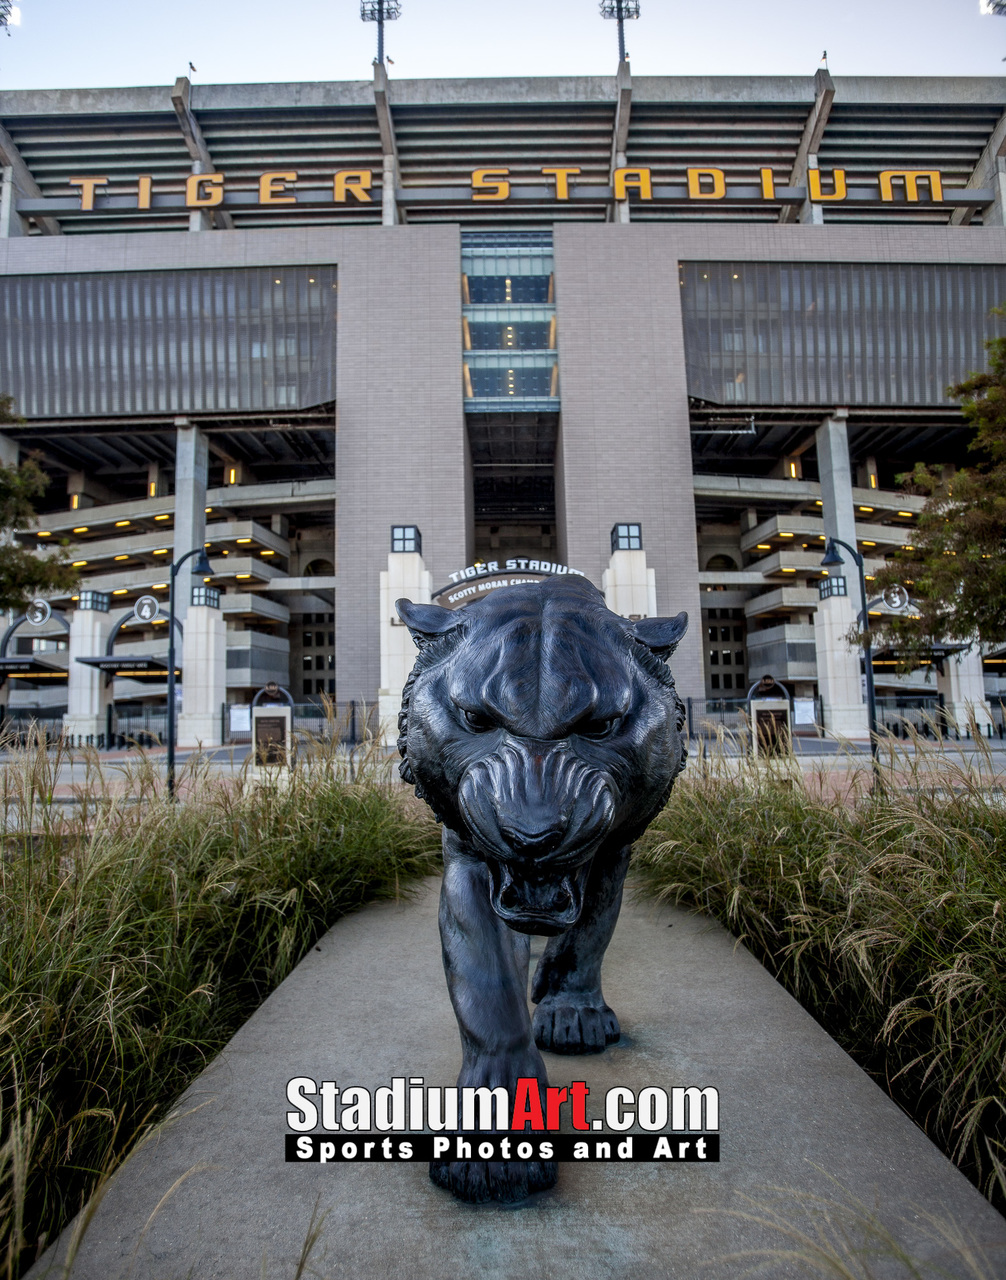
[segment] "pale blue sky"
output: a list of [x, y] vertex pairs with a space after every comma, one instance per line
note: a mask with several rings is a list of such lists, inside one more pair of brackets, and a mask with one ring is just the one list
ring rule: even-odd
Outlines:
[[[358, 0], [176, 0], [21, 0], [21, 24], [8, 40], [0, 36], [0, 88], [29, 88], [169, 84], [193, 62], [198, 69], [194, 83], [369, 79], [376, 27], [360, 22]], [[642, 0], [642, 19], [627, 24], [627, 42], [634, 74], [812, 74], [825, 47], [833, 74], [1003, 75], [1006, 70], [1006, 18], [981, 17], [977, 0], [729, 0], [698, 4], [673, 0]], [[386, 28], [392, 78], [613, 73], [617, 57], [615, 24], [600, 19], [596, 0], [402, 0], [403, 17]]]

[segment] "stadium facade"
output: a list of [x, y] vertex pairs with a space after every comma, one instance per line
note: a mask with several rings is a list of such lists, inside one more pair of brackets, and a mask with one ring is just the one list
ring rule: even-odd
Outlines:
[[[397, 594], [457, 607], [501, 583], [553, 573], [585, 573], [626, 617], [688, 611], [693, 624], [673, 663], [679, 687], [699, 715], [740, 697], [765, 673], [786, 684], [807, 718], [853, 738], [867, 733], [860, 656], [844, 639], [862, 605], [856, 571], [821, 568], [828, 535], [860, 547], [868, 583], [886, 556], [910, 542], [921, 503], [894, 480], [916, 462], [961, 463], [969, 436], [945, 387], [983, 364], [993, 306], [1006, 301], [1006, 80], [966, 78], [633, 78], [626, 62], [612, 78], [393, 81], [375, 64], [373, 82], [0, 92], [0, 392], [12, 395], [23, 421], [3, 428], [3, 461], [34, 452], [52, 479], [37, 528], [17, 535], [29, 547], [70, 540], [82, 587], [41, 625], [12, 618], [0, 654], [7, 716], [52, 714], [76, 737], [101, 741], [157, 721], [166, 701], [166, 618], [133, 613], [142, 595], [167, 603], [170, 562], [205, 544], [213, 577], [179, 573], [181, 742], [215, 743], [244, 727], [241, 709], [271, 680], [290, 689], [295, 701], [393, 713], [414, 651], [391, 606]], [[876, 681], [885, 708], [942, 700], [950, 714], [990, 724], [1006, 685], [1002, 654], [934, 652], [927, 667], [898, 676], [895, 654], [877, 654]]]

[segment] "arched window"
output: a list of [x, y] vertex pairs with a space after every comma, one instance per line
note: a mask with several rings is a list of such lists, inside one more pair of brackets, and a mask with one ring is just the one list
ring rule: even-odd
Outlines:
[[331, 561], [323, 559], [317, 559], [310, 562], [304, 570], [304, 576], [312, 577], [333, 576], [335, 572], [334, 565]]

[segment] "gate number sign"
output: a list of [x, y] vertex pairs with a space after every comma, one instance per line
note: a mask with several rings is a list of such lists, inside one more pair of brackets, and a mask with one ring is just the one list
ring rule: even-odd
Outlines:
[[156, 598], [150, 595], [144, 595], [137, 600], [134, 606], [134, 615], [139, 622], [150, 622], [158, 615], [160, 607], [159, 602]]
[[45, 625], [51, 617], [51, 607], [45, 599], [35, 599], [27, 607], [25, 616], [30, 625], [37, 627]]

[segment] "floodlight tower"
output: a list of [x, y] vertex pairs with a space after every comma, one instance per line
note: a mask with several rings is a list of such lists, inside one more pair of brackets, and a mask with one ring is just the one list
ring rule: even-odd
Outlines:
[[[639, 18], [640, 14], [640, 0], [600, 0], [600, 13], [603, 18], [616, 20], [618, 24], [619, 58], [620, 64], [626, 60], [626, 55], [624, 35], [624, 21]], [[1006, 4], [1006, 0], [995, 0], [995, 2]]]
[[399, 18], [401, 13], [401, 5], [400, 0], [361, 0], [361, 19], [366, 22], [376, 22], [378, 26], [378, 40], [377, 63], [384, 64], [384, 23]]

